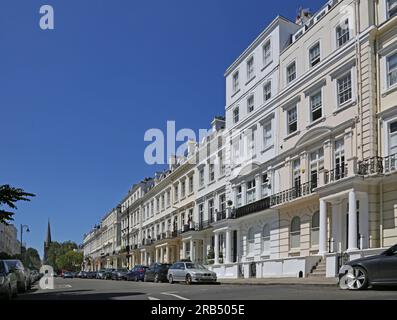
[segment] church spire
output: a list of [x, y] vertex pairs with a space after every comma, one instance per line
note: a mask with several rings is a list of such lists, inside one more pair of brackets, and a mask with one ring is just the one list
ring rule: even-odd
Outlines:
[[51, 242], [51, 237], [50, 222], [48, 218], [48, 223], [47, 232], [46, 241], [47, 247]]

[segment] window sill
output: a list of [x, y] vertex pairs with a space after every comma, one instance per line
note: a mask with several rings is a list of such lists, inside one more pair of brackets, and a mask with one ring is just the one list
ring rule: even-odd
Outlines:
[[354, 100], [350, 100], [352, 101], [349, 101], [337, 107], [337, 108], [333, 113], [334, 116], [343, 111], [347, 109], [356, 104], [356, 101]]
[[245, 84], [246, 86], [256, 78], [256, 75], [255, 75], [249, 79]]
[[218, 178], [217, 180], [219, 181], [225, 178], [225, 174], [221, 174]]
[[324, 116], [312, 122], [308, 125], [307, 124], [306, 129], [309, 129], [318, 124], [325, 121], [326, 119], [326, 117]]
[[390, 94], [396, 91], [397, 91], [397, 84], [392, 85], [394, 86], [387, 87], [389, 88], [381, 93], [382, 98], [384, 98]]
[[198, 188], [198, 191], [200, 191], [204, 189], [205, 189], [205, 185], [201, 186]]
[[284, 141], [286, 141], [291, 138], [295, 136], [300, 134], [300, 133], [299, 129], [298, 131], [296, 131], [288, 135], [284, 138]]
[[292, 255], [295, 255], [300, 254], [300, 250], [301, 252], [300, 248], [293, 248], [291, 249], [290, 249], [288, 253]]
[[273, 63], [273, 60], [271, 60], [271, 61], [264, 65], [263, 66], [261, 69], [261, 73], [262, 72], [267, 68]]
[[242, 89], [239, 89], [235, 91], [231, 96], [232, 98], [236, 96], [241, 90]]
[[263, 154], [270, 150], [274, 148], [274, 144], [273, 144], [269, 146], [264, 148], [261, 152], [261, 154]]
[[207, 186], [209, 186], [215, 183], [216, 180], [211, 180], [213, 181], [208, 182]]

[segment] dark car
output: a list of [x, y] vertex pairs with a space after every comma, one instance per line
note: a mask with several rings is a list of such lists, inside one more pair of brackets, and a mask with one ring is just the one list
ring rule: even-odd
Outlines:
[[371, 285], [397, 285], [397, 244], [378, 255], [372, 256], [350, 261], [341, 268], [339, 272], [339, 283], [340, 287], [352, 290], [362, 290]]
[[126, 280], [127, 272], [128, 274], [129, 270], [124, 268], [125, 269], [120, 269], [114, 270], [111, 274], [111, 279], [114, 280]]
[[29, 275], [20, 260], [4, 260], [7, 265], [8, 269], [15, 274], [17, 278], [18, 288], [18, 292], [25, 292], [29, 290], [30, 280]]
[[74, 278], [74, 273], [66, 271], [64, 272], [63, 273], [63, 278], [65, 279], [70, 278]]
[[146, 270], [149, 267], [142, 265], [136, 265], [132, 270], [127, 273], [126, 278], [127, 281], [144, 281], [144, 277]]
[[94, 279], [96, 278], [97, 272], [93, 271], [94, 272], [88, 272], [86, 278], [89, 279]]
[[3, 297], [8, 300], [17, 295], [18, 291], [18, 284], [17, 277], [13, 271], [9, 269], [7, 264], [2, 260], [0, 260], [0, 295], [1, 299]]
[[164, 282], [168, 280], [167, 277], [168, 270], [171, 266], [171, 264], [154, 263], [148, 268], [146, 270], [144, 277], [144, 281], [147, 282], [152, 281], [157, 283], [158, 282]]

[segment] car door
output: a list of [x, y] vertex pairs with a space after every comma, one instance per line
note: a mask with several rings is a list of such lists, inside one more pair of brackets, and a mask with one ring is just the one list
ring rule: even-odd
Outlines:
[[185, 263], [180, 263], [180, 265], [177, 272], [178, 272], [178, 281], [183, 281], [185, 280], [185, 276], [186, 272], [185, 270], [186, 266], [185, 268]]
[[156, 264], [154, 264], [150, 265], [146, 270], [145, 273], [147, 280], [152, 281], [153, 281], [154, 276], [154, 272]]
[[389, 249], [387, 255], [384, 255], [380, 266], [380, 271], [382, 275], [382, 281], [390, 283], [397, 283], [397, 245]]

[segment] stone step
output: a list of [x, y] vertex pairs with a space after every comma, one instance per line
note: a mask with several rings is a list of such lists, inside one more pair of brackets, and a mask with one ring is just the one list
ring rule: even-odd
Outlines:
[[326, 266], [318, 266], [313, 269], [314, 270], [318, 270], [325, 271], [326, 270]]
[[325, 278], [326, 274], [325, 273], [321, 273], [315, 274], [317, 273], [315, 273], [309, 274], [309, 277], [314, 277], [318, 278], [316, 277], [321, 278], [319, 277]]

